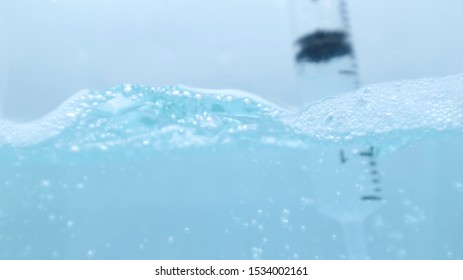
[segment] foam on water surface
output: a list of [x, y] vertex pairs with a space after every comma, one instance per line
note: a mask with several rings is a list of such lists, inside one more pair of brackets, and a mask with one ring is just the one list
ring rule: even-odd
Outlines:
[[380, 142], [394, 144], [421, 137], [427, 134], [446, 132], [461, 132], [463, 127], [463, 74], [446, 77], [394, 82], [371, 85], [333, 98], [327, 99], [312, 105], [299, 114], [285, 119], [285, 123], [297, 132], [322, 141], [353, 141], [363, 139], [371, 143]]
[[105, 151], [112, 148], [130, 145], [137, 147], [148, 147], [158, 150], [177, 148], [250, 144], [303, 148], [315, 144], [341, 144], [359, 142], [378, 145], [400, 145], [429, 134], [462, 132], [463, 128], [463, 74], [446, 77], [395, 82], [373, 85], [312, 104], [300, 113], [291, 112], [260, 98], [244, 92], [231, 90], [217, 91], [188, 88], [184, 86], [149, 87], [125, 84], [102, 91], [83, 90], [77, 93], [48, 115], [29, 123], [16, 123], [0, 119], [0, 147], [23, 147], [46, 146], [73, 152], [94, 148]]

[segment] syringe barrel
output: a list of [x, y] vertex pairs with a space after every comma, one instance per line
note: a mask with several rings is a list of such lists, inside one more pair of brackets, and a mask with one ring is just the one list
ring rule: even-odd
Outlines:
[[328, 30], [342, 30], [345, 28], [343, 19], [340, 15], [341, 7], [341, 1], [337, 0], [321, 0], [317, 1], [309, 0], [292, 0], [288, 1], [291, 19], [292, 30], [295, 38], [298, 38], [303, 36], [321, 29]]
[[322, 99], [347, 91], [353, 90], [359, 87], [359, 81], [356, 60], [354, 54], [354, 50], [350, 34], [346, 2], [342, 0], [295, 0], [288, 3], [292, 34], [292, 42], [294, 46], [294, 56], [295, 70], [301, 92], [301, 100], [304, 105]]

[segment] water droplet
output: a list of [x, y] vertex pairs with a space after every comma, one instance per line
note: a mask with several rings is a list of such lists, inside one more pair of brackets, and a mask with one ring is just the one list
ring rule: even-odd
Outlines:
[[302, 206], [308, 206], [314, 204], [315, 201], [313, 201], [315, 200], [309, 197], [301, 197], [300, 199]]
[[72, 145], [70, 148], [70, 151], [73, 152], [79, 152], [80, 148], [76, 145]]
[[108, 146], [104, 145], [105, 144], [100, 144], [99, 146], [100, 150], [105, 151], [109, 150], [108, 149]]
[[252, 256], [253, 259], [260, 259], [263, 252], [263, 249], [259, 247], [256, 246], [251, 248]]
[[91, 249], [89, 249], [86, 253], [87, 258], [93, 258], [95, 253], [95, 250]]
[[398, 252], [398, 256], [399, 254], [400, 258], [404, 258], [407, 254], [407, 251], [405, 249], [400, 249]]
[[126, 92], [130, 92], [132, 89], [132, 85], [130, 84], [124, 84], [124, 91]]
[[290, 215], [290, 211], [287, 209], [283, 209], [282, 213], [280, 217], [280, 221], [283, 227], [288, 227], [290, 222], [289, 219]]
[[40, 184], [42, 187], [49, 187], [51, 185], [50, 181], [46, 180], [42, 180]]
[[463, 182], [457, 181], [459, 182], [455, 182], [454, 186], [457, 191], [462, 192], [463, 192]]

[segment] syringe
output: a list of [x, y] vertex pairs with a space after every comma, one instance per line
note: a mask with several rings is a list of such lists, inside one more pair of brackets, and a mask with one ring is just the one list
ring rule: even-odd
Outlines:
[[305, 105], [343, 92], [353, 90], [359, 87], [359, 77], [356, 60], [351, 41], [350, 26], [347, 11], [347, 6], [344, 0], [288, 0], [290, 13], [295, 53], [295, 69], [300, 87], [304, 89], [301, 99]]
[[[295, 49], [294, 59], [299, 79], [300, 85], [304, 90], [301, 99], [305, 105], [318, 100], [322, 100], [343, 92], [357, 89], [360, 85], [358, 69], [350, 32], [350, 26], [346, 0], [292, 0], [289, 6], [294, 37]], [[316, 163], [312, 168], [312, 184], [316, 190], [318, 208], [322, 214], [334, 219], [342, 225], [349, 259], [369, 259], [366, 248], [363, 225], [365, 218], [377, 209], [384, 201], [380, 189], [381, 173], [378, 169], [377, 155], [379, 150], [373, 146], [361, 147], [354, 145], [349, 147], [319, 147], [313, 150], [312, 159]]]

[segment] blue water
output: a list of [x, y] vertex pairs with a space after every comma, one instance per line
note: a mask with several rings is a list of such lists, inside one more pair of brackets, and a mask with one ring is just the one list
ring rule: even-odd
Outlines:
[[300, 112], [287, 110], [251, 94], [232, 90], [217, 91], [194, 89], [183, 86], [152, 87], [124, 84], [103, 91], [84, 90], [76, 94], [51, 113], [33, 122], [20, 124], [0, 119], [0, 258], [51, 259], [125, 259], [161, 258], [166, 259], [318, 259], [371, 258], [375, 259], [440, 258], [463, 258], [462, 223], [463, 178], [461, 170], [463, 152], [460, 146], [463, 128], [463, 74], [447, 77], [373, 85], [312, 104]]

